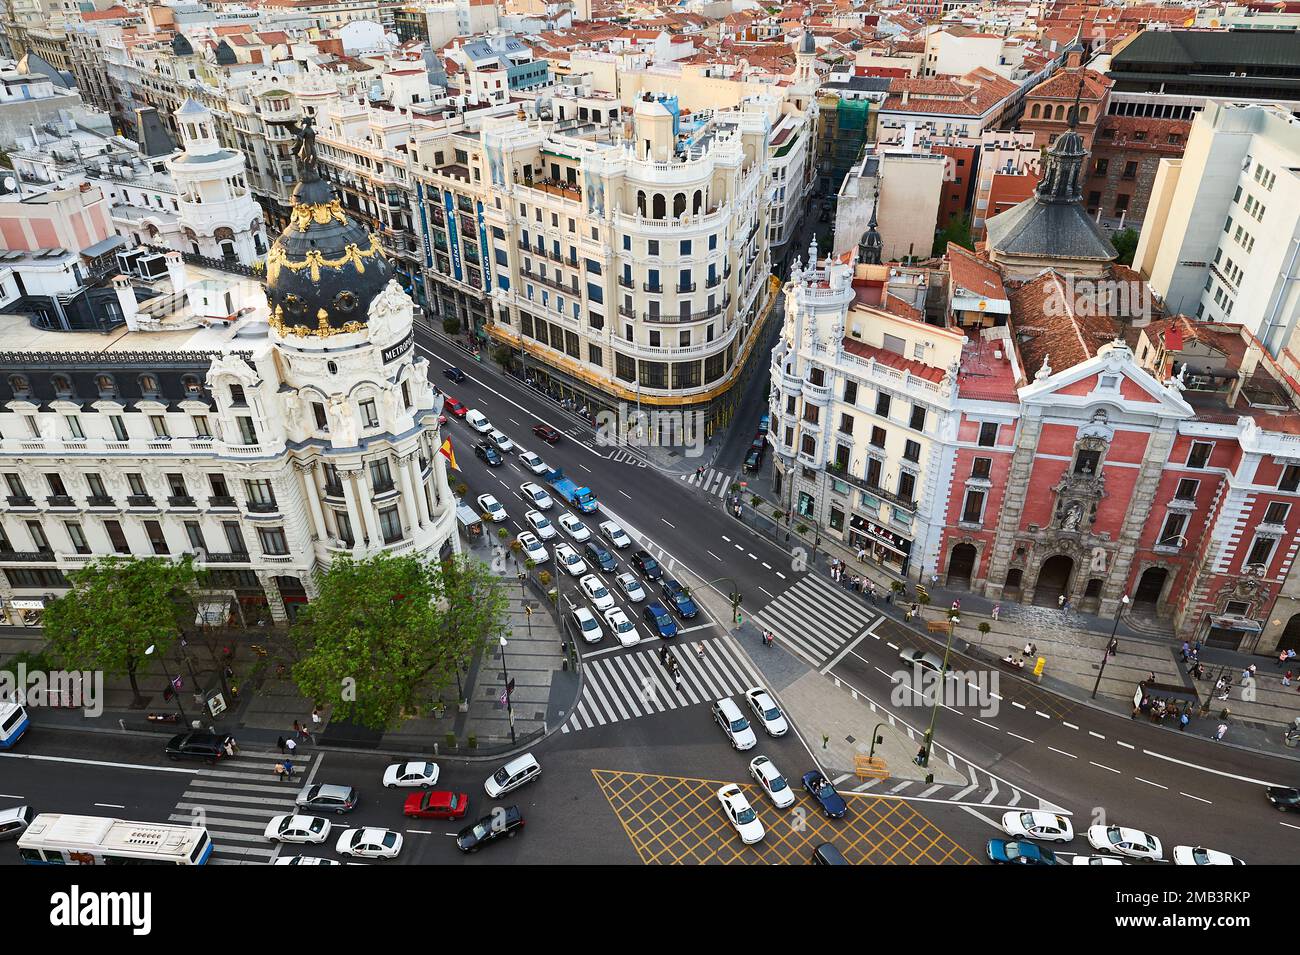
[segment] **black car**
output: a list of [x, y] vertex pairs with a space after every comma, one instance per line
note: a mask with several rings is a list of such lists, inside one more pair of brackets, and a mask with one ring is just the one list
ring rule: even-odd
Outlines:
[[171, 760], [178, 760], [184, 758], [205, 760], [213, 764], [227, 755], [226, 746], [233, 738], [229, 735], [217, 735], [207, 732], [190, 732], [175, 736], [166, 744], [165, 753]]
[[698, 613], [698, 609], [684, 587], [679, 582], [672, 578], [664, 578], [661, 585], [661, 591], [668, 602], [678, 613], [684, 619], [694, 618]]
[[599, 566], [601, 570], [608, 572], [615, 572], [618, 567], [617, 561], [609, 551], [593, 541], [585, 545], [584, 552], [587, 560]]
[[838, 848], [833, 843], [822, 843], [815, 848], [812, 859], [814, 865], [845, 865], [849, 864]]
[[483, 460], [489, 467], [500, 467], [505, 461], [496, 447], [491, 443], [484, 441], [475, 445], [475, 452], [476, 456]]
[[467, 853], [476, 851], [485, 844], [490, 844], [501, 837], [513, 838], [524, 825], [524, 820], [518, 806], [509, 806], [495, 810], [463, 829], [457, 834], [456, 843], [460, 850]]
[[1300, 790], [1287, 787], [1268, 787], [1266, 794], [1269, 802], [1280, 811], [1300, 811]]
[[557, 429], [545, 424], [536, 424], [532, 430], [535, 435], [551, 445], [557, 444], [561, 439], [562, 435]]
[[663, 571], [657, 560], [647, 550], [641, 549], [633, 553], [631, 559], [637, 568], [650, 580], [659, 580], [663, 575]]
[[744, 469], [748, 471], [757, 471], [762, 467], [763, 455], [760, 450], [751, 449], [747, 454], [744, 460]]
[[847, 803], [834, 787], [832, 783], [817, 769], [804, 774], [802, 778], [803, 787], [818, 803], [826, 815], [831, 818], [843, 818], [847, 811]]
[[449, 366], [444, 369], [445, 376], [458, 383], [465, 381], [466, 375], [458, 368], [454, 366]]

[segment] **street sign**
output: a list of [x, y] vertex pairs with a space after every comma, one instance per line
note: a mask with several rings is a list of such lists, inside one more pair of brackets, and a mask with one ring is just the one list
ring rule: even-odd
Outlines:
[[227, 709], [223, 694], [217, 693], [208, 700], [208, 707], [212, 716], [214, 717], [218, 716]]
[[178, 691], [182, 688], [183, 683], [181, 675], [178, 675], [172, 678], [171, 683], [174, 689]]

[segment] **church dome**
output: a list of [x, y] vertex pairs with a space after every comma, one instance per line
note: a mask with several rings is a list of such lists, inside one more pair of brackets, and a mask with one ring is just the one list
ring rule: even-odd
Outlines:
[[294, 191], [290, 223], [271, 246], [267, 254], [265, 286], [273, 328], [282, 335], [325, 337], [364, 330], [371, 301], [384, 289], [391, 277], [391, 267], [383, 254], [377, 237], [347, 216], [329, 184], [321, 178], [317, 169], [312, 121], [309, 117], [299, 129], [299, 182]]

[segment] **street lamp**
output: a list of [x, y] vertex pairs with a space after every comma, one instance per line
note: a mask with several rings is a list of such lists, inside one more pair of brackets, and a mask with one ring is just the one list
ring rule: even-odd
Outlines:
[[501, 650], [503, 669], [503, 676], [505, 683], [505, 693], [511, 737], [512, 745], [516, 743], [516, 738], [512, 706], [512, 696], [505, 651], [507, 644], [507, 639], [503, 636], [499, 638], [499, 643]]
[[[949, 620], [950, 625], [941, 670], [938, 676], [934, 702], [929, 726], [925, 734], [921, 756], [918, 764], [923, 767], [927, 767], [931, 752], [939, 708], [945, 683], [953, 637], [956, 627], [960, 622], [960, 615], [954, 610], [950, 615]], [[927, 782], [931, 781], [932, 777], [927, 777]]]
[[[180, 692], [176, 681], [172, 679], [160, 652], [159, 657], [164, 669], [164, 675], [168, 682], [177, 706], [182, 722], [188, 722], [180, 697]], [[147, 656], [153, 655], [156, 648], [152, 643], [143, 653]]]
[[1110, 647], [1115, 641], [1118, 625], [1125, 609], [1130, 602], [1130, 597], [1126, 594], [1121, 597], [1121, 603], [1116, 615], [1110, 640], [1103, 652], [1103, 657], [1091, 696], [1092, 700], [1096, 698], [1100, 683], [1105, 667], [1110, 655]]

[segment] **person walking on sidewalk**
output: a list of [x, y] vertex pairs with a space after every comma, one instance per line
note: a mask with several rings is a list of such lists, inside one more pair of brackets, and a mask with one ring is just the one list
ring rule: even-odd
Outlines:
[[1118, 651], [1118, 642], [1116, 638], [1112, 637], [1107, 646], [1107, 655], [1112, 658], [1116, 656]]
[[1220, 723], [1216, 730], [1215, 737], [1216, 741], [1222, 741], [1228, 731], [1228, 727], [1226, 723]]
[[999, 618], [1001, 607], [1000, 609], [1000, 604], [995, 604], [991, 612], [991, 617], [994, 622], [997, 622]]
[[1292, 670], [1287, 670], [1282, 679], [1282, 686], [1287, 687], [1291, 686], [1292, 674]]
[[291, 756], [295, 753], [297, 746], [296, 740], [289, 738], [285, 740], [285, 747], [288, 755]]
[[1180, 731], [1185, 731], [1190, 721], [1189, 714], [1187, 708], [1184, 708], [1179, 717], [1179, 721]]

